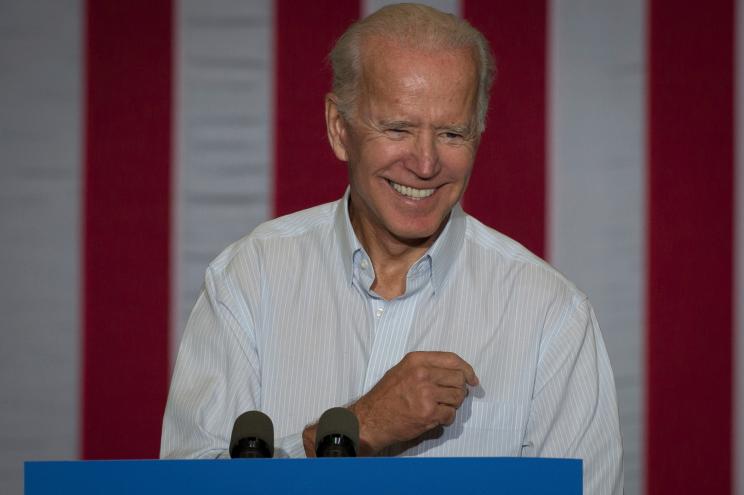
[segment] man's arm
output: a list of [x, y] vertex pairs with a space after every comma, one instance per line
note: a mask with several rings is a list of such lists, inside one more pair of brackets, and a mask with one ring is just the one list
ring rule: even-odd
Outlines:
[[622, 493], [622, 447], [620, 434], [614, 381], [610, 364], [593, 310], [586, 300], [582, 300], [546, 338], [541, 349], [529, 422], [525, 438], [524, 454], [545, 457], [558, 457], [581, 458], [584, 464], [584, 493]]
[[[467, 385], [474, 386], [478, 384], [478, 378], [470, 365], [454, 353], [444, 352], [411, 352], [385, 374], [372, 389], [349, 407], [360, 421], [360, 455], [373, 455], [390, 445], [413, 439], [430, 430], [441, 425], [450, 425], [454, 421], [456, 412], [467, 395]], [[310, 425], [302, 433], [307, 457], [313, 456], [317, 425]]]
[[[183, 336], [172, 380], [163, 422], [160, 458], [207, 458], [228, 457], [228, 448], [234, 420], [245, 411], [259, 409], [261, 391], [259, 362], [251, 318], [243, 307], [239, 316], [220, 297], [214, 273], [208, 269], [205, 281], [205, 286], [196, 303]], [[304, 457], [301, 432], [275, 440], [275, 457]]]

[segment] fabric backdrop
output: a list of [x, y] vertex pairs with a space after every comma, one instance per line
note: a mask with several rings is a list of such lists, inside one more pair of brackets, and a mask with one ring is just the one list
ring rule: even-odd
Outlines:
[[[0, 1], [0, 309], [3, 319], [0, 346], [0, 493], [21, 493], [23, 459], [156, 458], [169, 376], [181, 332], [199, 290], [206, 265], [219, 251], [266, 219], [340, 197], [347, 181], [345, 167], [334, 159], [326, 142], [322, 99], [331, 78], [324, 58], [336, 38], [352, 20], [378, 9], [385, 1], [183, 0], [108, 2], [89, 0]], [[648, 0], [442, 0], [429, 3], [467, 18], [489, 38], [499, 66], [488, 123], [464, 205], [467, 211], [546, 258], [589, 295], [596, 309], [615, 371], [625, 452], [626, 493], [744, 493], [744, 435], [742, 429], [744, 330], [744, 290], [744, 214], [743, 131], [736, 124], [743, 113], [744, 15], [734, 1]]]

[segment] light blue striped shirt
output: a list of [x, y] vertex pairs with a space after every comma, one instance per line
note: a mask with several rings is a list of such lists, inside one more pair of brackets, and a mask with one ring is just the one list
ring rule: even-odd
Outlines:
[[620, 493], [622, 489], [622, 453], [613, 375], [594, 313], [586, 297], [558, 272], [517, 243], [476, 221], [456, 205], [445, 229], [426, 254], [408, 270], [405, 294], [387, 302], [370, 289], [375, 277], [371, 261], [354, 234], [347, 212], [348, 191], [344, 199], [267, 222], [217, 256], [207, 270], [204, 288], [191, 314], [178, 354], [163, 425], [161, 456], [165, 458], [225, 457], [234, 420], [242, 412], [258, 408], [274, 420], [277, 456], [304, 457], [301, 431], [329, 407], [348, 404], [365, 393], [409, 351], [453, 351], [472, 365], [480, 380], [459, 409], [454, 424], [430, 432], [419, 439], [387, 449], [383, 454], [426, 456], [537, 456], [583, 458], [585, 493]]

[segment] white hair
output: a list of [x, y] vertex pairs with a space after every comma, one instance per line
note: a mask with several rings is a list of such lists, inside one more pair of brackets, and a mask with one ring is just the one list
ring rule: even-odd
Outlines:
[[338, 100], [337, 102], [340, 114], [347, 120], [353, 110], [359, 91], [359, 78], [361, 71], [361, 48], [363, 41], [371, 37], [380, 37], [407, 46], [431, 49], [446, 49], [469, 48], [474, 52], [478, 75], [476, 117], [478, 132], [482, 133], [484, 129], [490, 94], [490, 89], [494, 76], [494, 61], [487, 41], [483, 35], [465, 20], [424, 5], [404, 3], [387, 6], [351, 25], [337, 41], [329, 55], [333, 71], [333, 82], [332, 89]]

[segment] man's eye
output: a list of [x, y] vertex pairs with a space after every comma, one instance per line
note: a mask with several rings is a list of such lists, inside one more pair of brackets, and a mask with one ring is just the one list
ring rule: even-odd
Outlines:
[[444, 137], [449, 140], [452, 140], [463, 139], [463, 135], [459, 133], [453, 132], [444, 132]]
[[391, 128], [386, 130], [387, 133], [392, 136], [397, 137], [401, 137], [407, 133], [407, 129], [397, 128]]

